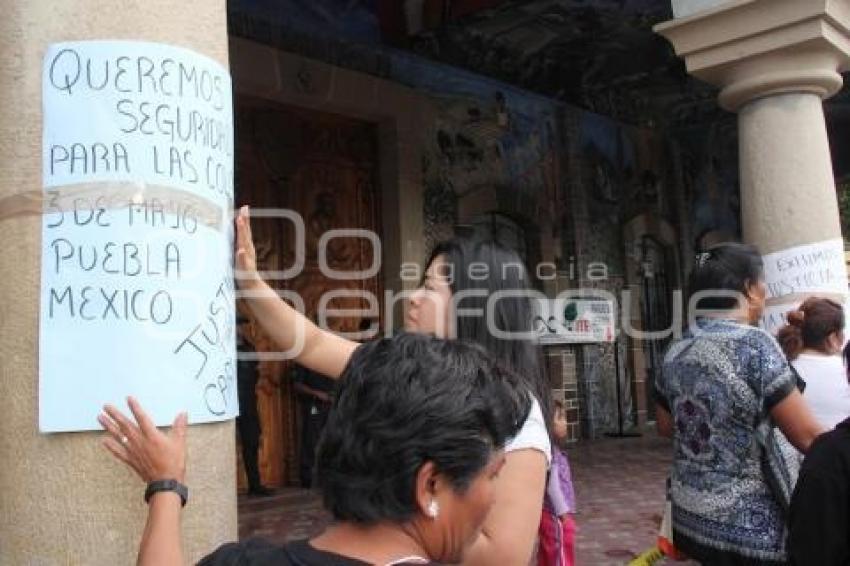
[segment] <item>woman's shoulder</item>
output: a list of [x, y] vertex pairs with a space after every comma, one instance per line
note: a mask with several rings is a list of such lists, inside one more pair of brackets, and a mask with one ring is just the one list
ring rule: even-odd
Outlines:
[[819, 355], [807, 353], [802, 353], [791, 363], [796, 367], [814, 366], [833, 369], [834, 368], [845, 368], [844, 363], [841, 356], [837, 355]]
[[244, 541], [227, 543], [221, 546], [212, 553], [199, 561], [197, 566], [265, 566], [280, 565], [285, 566], [293, 564], [284, 548], [261, 539], [249, 539]]
[[850, 388], [847, 381], [847, 370], [840, 356], [822, 356], [801, 354], [790, 363], [795, 369], [815, 391], [828, 389], [843, 393]]
[[782, 353], [781, 347], [778, 342], [775, 336], [759, 326], [740, 324], [741, 335], [748, 344], [758, 349]]
[[729, 325], [729, 330], [725, 337], [733, 344], [733, 349], [741, 355], [782, 362], [784, 364], [787, 360], [777, 339], [769, 332], [758, 326], [736, 322]]
[[727, 318], [698, 317], [693, 325], [685, 332], [685, 336], [690, 338], [703, 337], [708, 337], [718, 339], [731, 338], [746, 339], [764, 343], [776, 342], [775, 338], [768, 332], [762, 328], [758, 326]]
[[774, 337], [761, 328], [733, 320], [720, 318], [699, 317], [686, 328], [679, 337], [671, 341], [664, 353], [663, 363], [675, 363], [681, 355], [690, 356], [708, 349], [715, 350], [718, 346], [724, 349], [731, 347], [742, 346], [753, 348], [774, 348], [779, 350], [779, 346]]
[[283, 566], [308, 564], [312, 566], [366, 566], [365, 562], [313, 548], [306, 539], [291, 542], [282, 547], [260, 539], [249, 539], [245, 541], [225, 544], [199, 562], [197, 566]]
[[548, 430], [540, 404], [536, 398], [532, 395], [532, 406], [529, 414], [519, 432], [505, 447], [506, 452], [510, 452], [525, 449], [535, 449], [544, 453], [548, 465], [551, 463], [552, 455], [551, 443]]

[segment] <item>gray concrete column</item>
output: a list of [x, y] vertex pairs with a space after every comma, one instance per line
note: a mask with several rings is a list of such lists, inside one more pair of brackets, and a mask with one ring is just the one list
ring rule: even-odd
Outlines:
[[[822, 100], [836, 93], [842, 87], [842, 73], [850, 68], [850, 4], [825, 0], [713, 0], [697, 1], [674, 0], [675, 13], [681, 16], [654, 29], [670, 41], [693, 75], [720, 88], [719, 102], [725, 109], [738, 112], [743, 235], [746, 242], [756, 244], [768, 258], [767, 281], [770, 291], [765, 329], [774, 330], [782, 323], [781, 316], [808, 295], [832, 295], [841, 300], [847, 295], [846, 273], [840, 247], [841, 230]], [[813, 243], [818, 248], [798, 248]]]
[[[38, 434], [38, 324], [40, 277], [42, 125], [41, 88], [42, 59], [49, 43], [69, 40], [122, 39], [158, 42], [187, 47], [227, 65], [226, 3], [222, 0], [107, 2], [100, 0], [56, 0], [49, 2], [0, 0], [0, 171], [0, 241], [5, 242], [0, 257], [0, 519], [0, 565], [124, 565], [134, 563], [146, 513], [142, 483], [101, 448], [99, 433]], [[195, 560], [223, 541], [236, 538], [235, 455], [233, 421], [223, 424], [190, 426], [188, 475], [192, 501], [184, 513], [183, 532], [189, 559]]]
[[804, 243], [818, 242], [841, 237], [841, 233], [835, 187], [821, 98], [815, 94], [805, 93], [789, 93], [760, 98], [748, 103], [739, 110], [739, 144], [744, 241], [758, 243], [763, 253], [775, 252]]

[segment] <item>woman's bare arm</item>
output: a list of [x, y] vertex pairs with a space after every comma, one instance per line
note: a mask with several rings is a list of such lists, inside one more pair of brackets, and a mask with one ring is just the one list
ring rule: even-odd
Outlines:
[[546, 457], [541, 451], [531, 448], [508, 452], [505, 464], [498, 477], [496, 500], [485, 521], [482, 532], [467, 553], [463, 564], [469, 566], [488, 566], [496, 564], [503, 566], [527, 566], [532, 555], [540, 521], [546, 478]]
[[[175, 480], [181, 483], [185, 482], [187, 414], [183, 413], [178, 416], [168, 432], [160, 431], [134, 398], [128, 398], [128, 404], [136, 422], [111, 405], [107, 405], [98, 419], [107, 432], [103, 442], [106, 449], [133, 470], [146, 484], [156, 480]], [[180, 496], [173, 492], [157, 492], [150, 499], [147, 521], [140, 545], [137, 562], [138, 566], [181, 566], [185, 565], [180, 529], [182, 502]]]
[[245, 301], [256, 319], [280, 350], [292, 357], [300, 364], [317, 372], [333, 378], [339, 377], [358, 344], [321, 329], [282, 300], [278, 295], [260, 276], [257, 270], [256, 255], [251, 232], [248, 207], [242, 207], [236, 219], [237, 237], [236, 262], [238, 271], [237, 280], [241, 290], [240, 297]]
[[795, 389], [771, 409], [770, 413], [782, 432], [795, 448], [804, 454], [808, 452], [809, 446], [823, 431], [823, 427], [815, 418], [799, 391]]
[[137, 562], [137, 566], [184, 566], [185, 562], [183, 553], [181, 535], [181, 520], [182, 506], [180, 497], [175, 492], [159, 492], [151, 497], [148, 515], [140, 546]]

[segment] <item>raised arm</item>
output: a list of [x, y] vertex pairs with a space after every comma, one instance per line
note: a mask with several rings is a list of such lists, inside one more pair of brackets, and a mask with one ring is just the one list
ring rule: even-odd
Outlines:
[[317, 372], [333, 378], [338, 378], [358, 344], [321, 329], [282, 300], [277, 294], [260, 276], [257, 270], [256, 255], [251, 233], [249, 209], [244, 205], [236, 218], [237, 238], [236, 260], [237, 270], [237, 281], [243, 298], [259, 323], [282, 352], [289, 352], [298, 363]]

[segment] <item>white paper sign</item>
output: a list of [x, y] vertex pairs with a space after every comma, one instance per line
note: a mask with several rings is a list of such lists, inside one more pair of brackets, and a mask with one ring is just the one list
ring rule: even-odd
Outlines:
[[[844, 250], [844, 244], [841, 238], [817, 243], [799, 246], [763, 256], [768, 299], [773, 299], [799, 294], [816, 296], [822, 294], [848, 296], [848, 281]], [[761, 327], [773, 335], [787, 323], [787, 313], [798, 308], [802, 300], [803, 299], [767, 306], [760, 322]]]
[[848, 293], [848, 280], [844, 257], [844, 244], [840, 239], [799, 246], [764, 256], [765, 278], [769, 299], [796, 293], [836, 293], [844, 295]]
[[130, 181], [170, 186], [194, 193], [226, 208], [233, 196], [233, 130], [231, 82], [228, 72], [215, 61], [186, 49], [154, 43], [118, 41], [91, 41], [55, 44], [49, 47], [44, 61], [43, 92], [44, 117], [43, 168], [44, 187], [54, 187], [90, 181]]
[[96, 416], [105, 402], [123, 406], [126, 395], [136, 395], [159, 425], [169, 425], [179, 411], [187, 410], [192, 423], [227, 419], [237, 415], [233, 291], [231, 264], [233, 177], [233, 135], [231, 81], [227, 71], [215, 61], [182, 48], [142, 42], [96, 41], [55, 44], [48, 48], [43, 68], [43, 180], [45, 199], [42, 234], [39, 427], [44, 432], [97, 429]]
[[553, 300], [539, 301], [534, 324], [541, 344], [595, 343], [615, 341], [615, 311], [613, 302], [599, 299], [555, 299]]
[[760, 321], [760, 327], [775, 336], [782, 327], [787, 324], [787, 316], [788, 312], [792, 311], [799, 307], [802, 301], [792, 303], [787, 303], [776, 305], [770, 305], [766, 306]]

